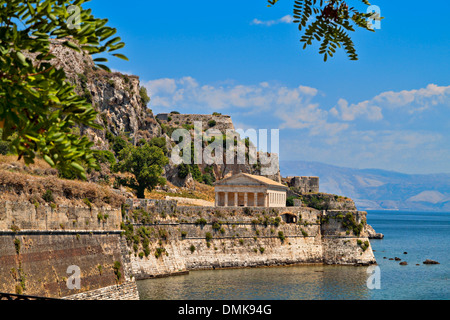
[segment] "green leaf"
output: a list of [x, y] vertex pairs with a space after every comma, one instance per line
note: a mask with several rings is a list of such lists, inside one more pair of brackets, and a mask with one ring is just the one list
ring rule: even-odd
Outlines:
[[70, 41], [67, 41], [63, 43], [63, 45], [76, 51], [79, 52], [81, 51], [79, 47], [77, 45]]
[[28, 66], [28, 63], [26, 62], [26, 58], [21, 52], [17, 52], [16, 55], [20, 62], [23, 66]]
[[52, 167], [56, 166], [55, 165], [55, 164], [51, 158], [47, 155], [44, 155], [43, 157], [46, 162]]
[[80, 173], [85, 171], [83, 167], [79, 164], [76, 162], [72, 162], [71, 165], [71, 167], [75, 169], [76, 171], [80, 172]]
[[108, 72], [111, 72], [110, 68], [105, 65], [101, 64], [97, 64], [98, 67]]
[[129, 61], [129, 60], [125, 55], [121, 54], [113, 54], [113, 56], [117, 57], [124, 60]]

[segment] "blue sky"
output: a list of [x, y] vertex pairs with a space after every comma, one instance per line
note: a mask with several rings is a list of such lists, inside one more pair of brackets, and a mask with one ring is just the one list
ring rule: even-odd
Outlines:
[[[427, 173], [450, 172], [450, 36], [447, 16], [450, 11], [450, 2], [442, 0], [426, 3], [422, 0], [402, 1], [373, 0], [372, 4], [379, 6], [384, 17], [380, 29], [373, 33], [361, 30], [352, 35], [359, 55], [359, 61], [349, 61], [342, 52], [326, 62], [318, 55], [316, 46], [303, 50], [299, 41], [300, 35], [295, 24], [290, 23], [293, 0], [282, 0], [274, 7], [268, 9], [266, 0], [251, 0], [236, 2], [218, 0], [178, 1], [130, 0], [126, 2], [113, 0], [94, 0], [88, 4], [96, 16], [109, 19], [109, 25], [115, 27], [127, 46], [122, 52], [130, 58], [129, 62], [112, 59], [109, 66], [116, 70], [140, 76], [141, 84], [147, 87], [152, 100], [148, 106], [156, 113], [174, 111], [185, 113], [205, 113], [220, 112], [232, 116], [236, 128], [280, 129], [280, 159], [314, 161], [357, 168], [375, 168], [411, 173]], [[360, 1], [348, 0], [352, 6]]]

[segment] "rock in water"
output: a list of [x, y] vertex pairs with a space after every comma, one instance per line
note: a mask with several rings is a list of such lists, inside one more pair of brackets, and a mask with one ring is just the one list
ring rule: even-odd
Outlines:
[[425, 264], [441, 264], [438, 262], [433, 260], [427, 259], [422, 263]]
[[398, 263], [401, 265], [407, 265], [407, 262], [405, 261]]
[[380, 233], [376, 233], [376, 232], [371, 225], [366, 225], [366, 229], [368, 234], [368, 238], [371, 239], [383, 239], [384, 237], [384, 235]]

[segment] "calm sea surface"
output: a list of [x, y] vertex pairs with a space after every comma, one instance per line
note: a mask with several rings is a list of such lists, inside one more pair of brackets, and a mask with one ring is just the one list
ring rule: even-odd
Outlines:
[[[395, 300], [423, 299], [427, 300], [450, 299], [450, 213], [430, 213], [387, 211], [368, 211], [368, 223], [372, 225], [376, 231], [385, 234], [384, 240], [370, 240], [379, 266], [379, 278], [380, 289], [368, 289], [367, 282], [372, 273], [368, 273], [368, 267], [306, 266], [222, 270], [192, 272], [188, 275], [138, 281], [138, 289], [142, 300], [241, 300], [245, 299], [252, 300], [285, 300], [294, 299], [323, 300], [358, 299], [380, 300], [384, 299]], [[426, 258], [438, 261], [440, 265], [423, 265]], [[396, 257], [408, 262], [406, 266], [399, 265], [400, 261], [388, 260]]]

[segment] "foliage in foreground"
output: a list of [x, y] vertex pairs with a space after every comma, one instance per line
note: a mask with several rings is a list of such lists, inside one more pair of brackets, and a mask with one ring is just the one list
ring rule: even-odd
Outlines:
[[[74, 87], [67, 81], [65, 72], [61, 69], [57, 69], [50, 62], [55, 57], [52, 51], [51, 42], [58, 41], [63, 45], [78, 52], [82, 50], [92, 55], [103, 53], [103, 57], [94, 59], [95, 63], [107, 61], [104, 54], [113, 52], [125, 46], [119, 37], [113, 37], [117, 30], [106, 25], [108, 20], [95, 18], [90, 11], [81, 7], [87, 0], [29, 0], [25, 2], [20, 0], [0, 0], [0, 126], [3, 130], [1, 139], [10, 142], [10, 151], [24, 159], [26, 164], [32, 164], [37, 155], [41, 155], [47, 163], [63, 172], [76, 172], [79, 176], [86, 178], [85, 171], [82, 165], [91, 168], [98, 168], [94, 155], [93, 144], [86, 136], [81, 137], [70, 130], [76, 125], [102, 129], [95, 121], [97, 114], [92, 105], [74, 92]], [[97, 64], [102, 69], [109, 70], [105, 65]], [[126, 60], [122, 54], [112, 54]]]
[[[335, 54], [337, 48], [343, 48], [348, 56], [350, 60], [358, 60], [354, 44], [348, 32], [355, 32], [355, 28], [361, 28], [370, 31], [374, 31], [366, 19], [373, 18], [373, 13], [364, 13], [353, 7], [348, 7], [347, 2], [361, 3], [370, 6], [369, 0], [346, 0], [348, 1], [340, 0], [295, 0], [293, 7], [293, 22], [297, 24], [299, 31], [304, 32], [300, 40], [303, 45], [304, 50], [315, 41], [320, 43], [319, 51], [324, 57], [324, 62]], [[269, 6], [275, 5], [280, 0], [268, 0]], [[381, 20], [381, 17], [376, 18]]]

